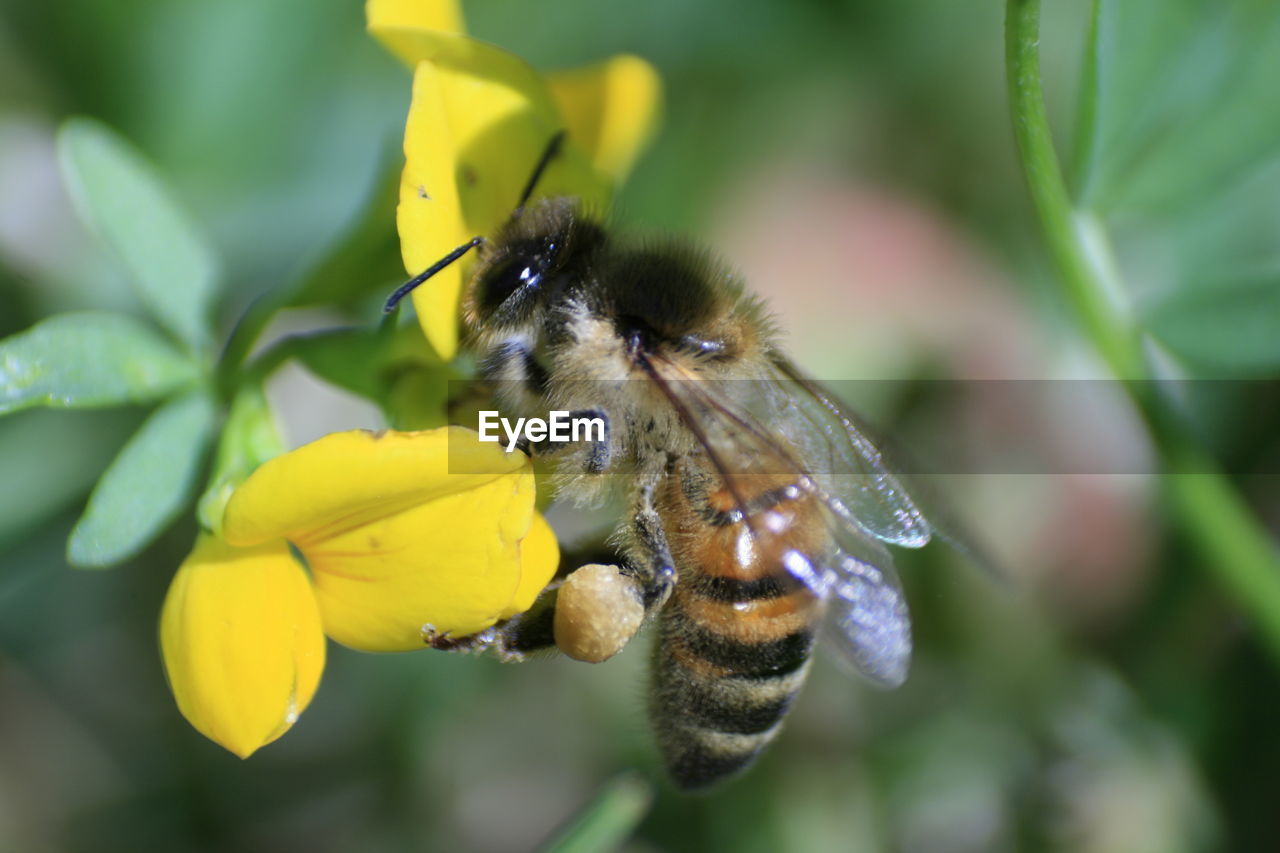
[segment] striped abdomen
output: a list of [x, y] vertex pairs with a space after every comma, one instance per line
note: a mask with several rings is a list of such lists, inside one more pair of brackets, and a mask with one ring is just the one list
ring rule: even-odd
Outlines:
[[707, 787], [745, 768], [777, 732], [806, 675], [821, 604], [783, 566], [787, 553], [815, 554], [826, 546], [826, 531], [812, 497], [772, 478], [754, 478], [758, 483], [746, 496], [740, 483], [737, 491], [750, 505], [750, 524], [726, 510], [734, 504], [722, 488], [705, 495], [687, 494], [688, 489], [670, 487], [659, 505], [679, 574], [675, 591], [659, 617], [660, 632], [654, 664], [651, 716], [665, 761], [675, 783], [688, 790]]

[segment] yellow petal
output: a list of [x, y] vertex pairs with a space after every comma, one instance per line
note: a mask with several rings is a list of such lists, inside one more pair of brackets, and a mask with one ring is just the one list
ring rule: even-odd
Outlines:
[[389, 51], [411, 69], [424, 61], [465, 69], [481, 75], [489, 74], [496, 65], [509, 73], [520, 71], [516, 66], [523, 66], [523, 73], [533, 73], [518, 58], [493, 46], [466, 36], [461, 11], [456, 3], [432, 0], [370, 0], [366, 5], [367, 28]]
[[626, 177], [640, 152], [655, 130], [661, 106], [661, 79], [652, 65], [637, 56], [619, 55], [597, 65], [549, 74], [547, 79], [552, 93], [571, 136], [581, 145], [599, 169], [619, 183]]
[[528, 534], [520, 543], [520, 579], [510, 603], [500, 615], [499, 619], [508, 619], [529, 609], [554, 575], [559, 563], [559, 548], [554, 532], [541, 514], [535, 513]]
[[[404, 145], [406, 165], [402, 175], [397, 223], [406, 270], [415, 275], [473, 236], [468, 232], [462, 216], [455, 167], [456, 149], [448, 119], [441, 75], [434, 65], [423, 63], [415, 74], [412, 100], [406, 127]], [[458, 338], [458, 311], [464, 271], [470, 268], [471, 258], [466, 258], [440, 271], [414, 291], [412, 297], [424, 335], [441, 358], [448, 360], [456, 353]]]
[[505, 453], [497, 443], [480, 442], [476, 433], [458, 426], [420, 432], [374, 432], [359, 430], [332, 434], [270, 460], [259, 468], [232, 494], [223, 519], [223, 534], [232, 545], [249, 546], [283, 538], [298, 543], [316, 541], [401, 512], [422, 503], [479, 487], [506, 475], [530, 470], [529, 459], [521, 453]]
[[312, 571], [326, 632], [338, 642], [365, 651], [402, 651], [424, 648], [423, 627], [429, 625], [440, 633], [464, 637], [491, 626], [505, 613], [520, 586], [522, 572], [519, 542], [528, 533], [533, 517], [534, 479], [528, 469], [459, 493], [447, 495], [332, 536], [296, 542]]
[[[417, 67], [404, 141], [406, 164], [401, 183], [397, 220], [406, 270], [414, 276], [474, 236], [491, 236], [513, 211], [547, 143], [563, 125], [543, 80], [522, 62], [504, 51], [476, 42], [473, 48], [486, 73], [440, 63], [422, 62]], [[475, 259], [472, 254], [442, 271], [414, 291], [413, 300], [425, 335], [442, 359], [456, 354], [461, 286]], [[550, 164], [539, 183], [537, 196], [570, 195], [601, 207], [608, 196], [608, 179], [596, 170], [581, 149], [570, 138]]]
[[367, 28], [376, 35], [384, 28], [406, 28], [458, 34], [466, 33], [462, 13], [457, 0], [368, 0], [366, 7]]
[[243, 758], [283, 734], [306, 708], [316, 690], [324, 664], [325, 646], [316, 601], [308, 578], [283, 541], [248, 549], [235, 549], [213, 536], [203, 535], [174, 577], [162, 610], [160, 628], [162, 654], [169, 683], [181, 712], [198, 731]]
[[[401, 184], [398, 224], [406, 270], [415, 276], [476, 235], [489, 237], [512, 212], [540, 154], [554, 132], [568, 128], [569, 139], [538, 185], [538, 195], [579, 197], [590, 208], [602, 208], [612, 185], [627, 173], [655, 124], [661, 87], [654, 68], [636, 57], [620, 56], [593, 68], [559, 75], [554, 94], [544, 79], [517, 56], [463, 34], [462, 17], [456, 3], [433, 0], [368, 0], [366, 11], [369, 30], [415, 72], [413, 98], [405, 134], [406, 167]], [[475, 259], [467, 256], [414, 291], [413, 300], [424, 334], [438, 355], [448, 361], [457, 353], [460, 293]]]

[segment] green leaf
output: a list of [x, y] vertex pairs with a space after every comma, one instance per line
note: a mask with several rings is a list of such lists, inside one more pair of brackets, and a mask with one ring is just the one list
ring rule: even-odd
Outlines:
[[155, 170], [131, 145], [106, 126], [88, 118], [74, 118], [65, 123], [59, 133], [58, 148], [65, 180], [82, 218], [118, 254], [143, 302], [159, 321], [198, 354], [209, 348], [208, 316], [217, 285], [216, 258]]
[[1078, 198], [1086, 194], [1088, 182], [1096, 167], [1099, 141], [1098, 124], [1098, 112], [1101, 95], [1099, 84], [1100, 69], [1099, 40], [1103, 0], [1092, 0], [1085, 49], [1081, 65], [1081, 74], [1072, 144], [1070, 177], [1073, 181], [1072, 190], [1074, 196]]
[[307, 265], [304, 272], [284, 287], [271, 290], [258, 297], [237, 325], [223, 353], [222, 366], [223, 371], [238, 369], [270, 320], [283, 308], [317, 305], [335, 305], [349, 308], [357, 313], [375, 310], [405, 278], [396, 230], [395, 215], [403, 156], [397, 151], [388, 155], [377, 173], [363, 205], [331, 248]]
[[616, 850], [636, 828], [648, 810], [653, 798], [652, 787], [636, 775], [626, 774], [614, 779], [550, 842], [542, 849], [547, 853], [599, 853]]
[[1280, 176], [1280, 150], [1277, 156], [1258, 164], [1172, 221], [1153, 223], [1164, 231], [1169, 244], [1164, 254], [1171, 259], [1180, 287], [1199, 287], [1202, 280], [1229, 277], [1253, 277], [1258, 270], [1280, 269]]
[[459, 365], [442, 363], [428, 346], [416, 325], [403, 324], [392, 328], [361, 328], [339, 329], [289, 339], [286, 350], [318, 378], [379, 404], [390, 426], [395, 429], [430, 429], [446, 424], [449, 381], [466, 378], [470, 373]]
[[[1114, 240], [1094, 215], [1072, 208], [1052, 143], [1040, 77], [1040, 0], [1008, 0], [1006, 22], [1006, 72], [1015, 138], [1028, 186], [1066, 295], [1087, 335], [1123, 383], [1151, 432], [1151, 438], [1171, 476], [1164, 478], [1175, 514], [1204, 556], [1204, 565], [1258, 629], [1259, 637], [1280, 661], [1280, 578], [1273, 539], [1228, 479], [1160, 396], [1143, 392], [1141, 380], [1150, 376], [1143, 354], [1136, 348], [1128, 311], [1117, 310], [1117, 267], [1109, 253]], [[1156, 28], [1159, 14], [1185, 7], [1176, 0], [1156, 6], [1146, 0], [1134, 0], [1131, 8], [1144, 8]], [[1277, 8], [1268, 0], [1245, 0], [1230, 7], [1257, 11]], [[1161, 291], [1148, 281], [1134, 290], [1149, 293]], [[1274, 112], [1267, 100], [1254, 106]], [[1098, 92], [1105, 91], [1105, 80], [1098, 77]], [[1118, 8], [1105, 0], [1100, 9]], [[1199, 472], [1193, 476], [1182, 476], [1176, 472]], [[1195, 162], [1183, 164], [1194, 170]]]
[[1140, 318], [1151, 334], [1172, 351], [1194, 365], [1238, 374], [1280, 371], [1280, 268], [1267, 275], [1222, 281], [1172, 292], [1143, 306]]
[[85, 512], [72, 531], [67, 550], [68, 561], [77, 567], [98, 568], [114, 565], [137, 554], [168, 526], [185, 505], [193, 489], [215, 425], [218, 410], [210, 397], [203, 392], [195, 392], [169, 402], [155, 412], [122, 449], [93, 490]]
[[[1083, 66], [1073, 162], [1074, 203], [1077, 220], [1100, 224], [1090, 257], [1128, 288], [1138, 332], [1150, 333], [1189, 366], [1256, 373], [1276, 369], [1274, 338], [1280, 338], [1272, 272], [1280, 268], [1280, 111], [1274, 107], [1280, 71], [1280, 4], [1263, 0], [1095, 0]], [[1114, 265], [1106, 255], [1114, 247]]]
[[0, 342], [0, 414], [38, 405], [66, 408], [87, 408], [151, 401], [195, 380], [199, 373], [195, 364], [139, 320], [123, 315], [84, 312], [60, 315], [44, 320], [26, 331]]
[[1268, 0], [1098, 0], [1092, 37], [1088, 44], [1076, 140], [1078, 202], [1094, 211], [1166, 211], [1191, 205], [1264, 156], [1275, 153], [1280, 135], [1280, 110], [1274, 109], [1276, 80], [1280, 80], [1280, 5]]
[[220, 534], [223, 512], [233, 491], [262, 463], [283, 452], [285, 448], [262, 387], [251, 383], [240, 390], [233, 401], [220, 437], [212, 475], [208, 486], [198, 502], [197, 513], [202, 527]]
[[384, 374], [387, 368], [389, 342], [374, 328], [333, 330], [293, 339], [291, 345], [293, 354], [316, 376], [339, 387], [372, 400], [380, 400], [386, 393], [387, 381]]
[[140, 420], [135, 410], [106, 410], [92, 413], [59, 411], [43, 409], [25, 412], [0, 420], [0, 478], [0, 551], [26, 537], [51, 516], [84, 499], [100, 473]]

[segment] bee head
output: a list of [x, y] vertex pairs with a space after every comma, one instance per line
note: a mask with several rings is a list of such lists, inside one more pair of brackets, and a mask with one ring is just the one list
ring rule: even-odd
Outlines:
[[536, 321], [542, 309], [564, 289], [565, 280], [577, 273], [586, 257], [603, 241], [603, 232], [599, 225], [579, 215], [575, 200], [568, 198], [542, 199], [514, 214], [495, 238], [483, 246], [481, 259], [472, 276], [465, 302], [465, 314], [471, 327], [507, 327]]

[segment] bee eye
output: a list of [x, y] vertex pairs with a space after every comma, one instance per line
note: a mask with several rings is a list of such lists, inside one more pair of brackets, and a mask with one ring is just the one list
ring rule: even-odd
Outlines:
[[548, 243], [533, 251], [518, 251], [499, 261], [485, 273], [480, 288], [480, 307], [487, 314], [496, 310], [515, 294], [525, 289], [538, 287], [546, 274], [552, 267], [557, 254], [556, 243]]
[[529, 257], [514, 256], [500, 262], [486, 273], [482, 283], [480, 297], [481, 305], [486, 313], [496, 310], [509, 298], [518, 291], [529, 286], [537, 286], [543, 275], [543, 268], [536, 260]]

